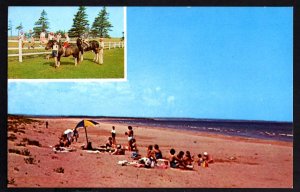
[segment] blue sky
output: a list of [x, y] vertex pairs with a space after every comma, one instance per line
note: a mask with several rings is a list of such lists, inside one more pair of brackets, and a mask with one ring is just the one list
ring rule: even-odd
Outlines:
[[[22, 23], [25, 32], [27, 32], [31, 29], [32, 30], [35, 25], [34, 24], [40, 17], [43, 9], [46, 11], [48, 20], [50, 23], [49, 27], [50, 27], [49, 31], [53, 31], [62, 30], [68, 31], [72, 27], [74, 15], [78, 12], [78, 6], [71, 7], [60, 7], [54, 6], [50, 7], [40, 6], [12, 6], [8, 8], [8, 21], [11, 20], [13, 27], [13, 35], [17, 35], [17, 31], [15, 28]], [[124, 12], [123, 7], [106, 7], [109, 14], [109, 19], [113, 26], [112, 30], [110, 33], [110, 37], [121, 37], [124, 30]], [[88, 18], [90, 28], [91, 28], [95, 18], [103, 7], [95, 7], [87, 6], [86, 11]], [[9, 32], [10, 36], [10, 30]]]
[[128, 7], [127, 12], [127, 82], [8, 82], [8, 113], [15, 113], [45, 115], [93, 115], [116, 116], [152, 117], [179, 117], [258, 120], [292, 121], [293, 113], [293, 9], [286, 7], [277, 8], [249, 7], [190, 7]]

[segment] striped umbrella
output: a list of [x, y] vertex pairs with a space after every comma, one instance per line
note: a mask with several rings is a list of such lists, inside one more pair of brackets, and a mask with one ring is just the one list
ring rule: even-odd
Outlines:
[[82, 127], [84, 127], [85, 131], [86, 138], [87, 142], [87, 147], [88, 145], [88, 140], [86, 127], [90, 126], [94, 126], [100, 123], [97, 122], [92, 120], [83, 120], [81, 121], [76, 125], [75, 129]]

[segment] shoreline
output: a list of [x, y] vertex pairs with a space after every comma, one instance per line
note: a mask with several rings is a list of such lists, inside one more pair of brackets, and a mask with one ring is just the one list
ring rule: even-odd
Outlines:
[[[267, 139], [243, 136], [233, 135], [219, 133], [215, 133], [198, 130], [186, 129], [185, 128], [181, 129], [169, 127], [160, 126], [142, 125], [130, 124], [134, 127], [143, 127], [152, 129], [165, 130], [175, 131], [182, 132], [190, 132], [196, 134], [200, 136], [211, 137], [216, 137], [224, 139], [233, 140], [239, 140], [247, 142], [257, 143], [267, 143], [281, 145], [289, 146], [293, 146], [293, 141], [285, 141], [273, 139]], [[126, 123], [118, 123], [107, 121], [103, 121], [100, 123], [107, 124], [126, 125], [128, 124]]]
[[48, 117], [39, 117], [31, 116], [33, 117], [27, 116], [34, 119], [65, 119], [77, 121], [84, 119], [99, 120], [99, 123], [103, 123], [118, 124], [122, 125], [129, 124], [135, 127], [148, 127], [152, 129], [167, 129], [177, 131], [189, 131], [195, 133], [201, 133], [201, 135], [214, 136], [226, 138], [236, 138], [242, 140], [248, 141], [250, 142], [254, 140], [264, 143], [279, 143], [284, 145], [285, 144], [289, 145], [289, 144], [293, 145], [294, 136], [291, 138], [280, 139], [276, 138], [268, 137], [270, 138], [255, 136], [250, 136], [252, 135], [247, 136], [245, 135], [243, 136], [235, 134], [225, 133], [215, 132], [197, 129], [192, 129], [183, 127], [182, 129], [174, 127], [169, 127], [162, 125], [141, 124], [137, 123], [116, 122], [113, 120], [122, 120], [126, 119], [126, 120], [147, 119], [152, 119], [150, 118], [135, 118], [125, 117], [127, 118], [121, 117], [122, 118], [114, 117], [90, 117], [86, 118], [82, 117], [56, 117], [52, 116]]

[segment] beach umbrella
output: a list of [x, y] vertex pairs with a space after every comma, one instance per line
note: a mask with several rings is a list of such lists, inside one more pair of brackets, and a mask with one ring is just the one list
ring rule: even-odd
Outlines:
[[83, 120], [81, 121], [76, 125], [75, 129], [82, 127], [84, 127], [85, 131], [86, 138], [87, 142], [87, 147], [88, 145], [88, 140], [86, 127], [90, 126], [94, 126], [100, 123], [97, 122], [92, 120]]

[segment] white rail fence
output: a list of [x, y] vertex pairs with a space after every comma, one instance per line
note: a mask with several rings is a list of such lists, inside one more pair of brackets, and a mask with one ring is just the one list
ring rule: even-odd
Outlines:
[[[22, 44], [27, 43], [29, 42], [27, 41], [15, 40], [8, 40], [8, 42], [14, 43], [18, 43], [18, 47], [9, 47], [8, 50], [19, 50], [17, 54], [8, 54], [8, 57], [19, 57], [19, 62], [22, 62], [23, 60], [23, 56], [34, 55], [46, 54], [50, 54], [52, 52], [43, 52], [27, 53], [23, 53], [23, 50], [28, 50], [28, 48], [26, 48], [22, 47]], [[122, 41], [123, 42], [119, 41], [121, 42], [104, 42], [104, 49], [111, 49], [120, 48], [124, 48], [124, 42]], [[40, 47], [34, 47], [34, 49], [45, 49], [45, 47]], [[70, 41], [70, 43], [76, 43], [76, 41]]]

